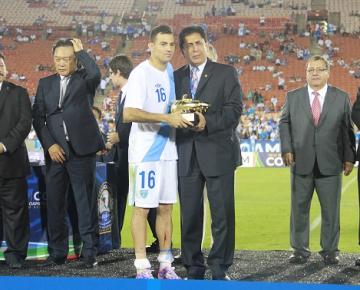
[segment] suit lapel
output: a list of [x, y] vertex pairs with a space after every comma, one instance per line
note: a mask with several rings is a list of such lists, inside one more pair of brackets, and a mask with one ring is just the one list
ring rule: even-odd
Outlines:
[[308, 91], [308, 90], [307, 86], [305, 86], [300, 93], [301, 98], [301, 102], [303, 109], [304, 110], [306, 115], [309, 119], [312, 125], [313, 123], [314, 125], [312, 114], [310, 102]]
[[60, 93], [60, 77], [59, 75], [55, 75], [52, 81], [51, 92], [50, 96], [52, 96], [51, 100], [49, 100], [56, 107], [57, 107], [59, 103]]
[[8, 92], [10, 88], [9, 89], [8, 85], [6, 81], [3, 81], [2, 86], [0, 92], [0, 108], [2, 108], [5, 102], [6, 96], [7, 95], [6, 92]]
[[116, 124], [116, 128], [122, 121], [122, 117], [126, 96], [125, 94], [122, 98], [121, 102], [118, 107], [118, 112], [117, 110], [115, 118]]
[[202, 90], [210, 78], [212, 74], [213, 63], [209, 60], [207, 60], [207, 62], [202, 73], [197, 89], [194, 99], [199, 99], [199, 95]]
[[177, 99], [182, 99], [183, 95], [186, 94], [189, 96], [186, 98], [191, 98], [190, 81], [190, 68], [188, 64], [184, 69], [183, 72], [183, 76], [181, 79], [181, 95], [177, 97], [179, 98]]
[[328, 113], [329, 109], [334, 101], [335, 99], [335, 94], [332, 93], [332, 87], [330, 86], [329, 85], [326, 93], [323, 107], [321, 112], [319, 121], [318, 126], [320, 126], [325, 118], [327, 113]]
[[70, 80], [68, 82], [65, 93], [62, 103], [63, 104], [65, 103], [68, 98], [70, 93], [70, 89], [69, 89], [72, 85], [74, 81], [78, 76], [77, 72], [73, 73], [70, 77]]

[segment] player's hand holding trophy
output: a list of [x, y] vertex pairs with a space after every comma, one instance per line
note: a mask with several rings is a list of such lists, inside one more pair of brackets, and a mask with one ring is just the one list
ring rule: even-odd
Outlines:
[[192, 122], [193, 126], [196, 126], [199, 122], [199, 116], [195, 113], [198, 112], [202, 114], [206, 112], [210, 105], [207, 103], [196, 100], [189, 98], [187, 94], [184, 94], [181, 100], [177, 100], [173, 103], [171, 107], [171, 111], [172, 113], [180, 111], [183, 117], [184, 118], [189, 121]]

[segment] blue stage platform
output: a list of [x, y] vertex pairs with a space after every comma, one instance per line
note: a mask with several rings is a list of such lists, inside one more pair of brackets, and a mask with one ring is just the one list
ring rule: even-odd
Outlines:
[[85, 278], [61, 278], [39, 277], [18, 277], [4, 276], [0, 278], [0, 289], [5, 290], [27, 290], [31, 289], [42, 290], [123, 290], [127, 289], [138, 290], [195, 290], [203, 289], [210, 290], [233, 290], [237, 289], [256, 290], [310, 290], [314, 289], [319, 290], [331, 290], [354, 289], [360, 287], [349, 285], [332, 285], [316, 284], [294, 283], [277, 283], [255, 282], [227, 281], [174, 281], [148, 280], [124, 279]]

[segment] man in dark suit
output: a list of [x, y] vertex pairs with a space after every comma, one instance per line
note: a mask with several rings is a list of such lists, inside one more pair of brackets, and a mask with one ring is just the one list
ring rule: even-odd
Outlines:
[[309, 245], [309, 216], [311, 201], [315, 189], [320, 202], [322, 216], [321, 235], [321, 249], [320, 254], [323, 258], [325, 264], [337, 264], [339, 260], [338, 255], [339, 251], [338, 246], [340, 231], [340, 201], [342, 178], [341, 173], [347, 176], [351, 173], [355, 159], [355, 137], [350, 116], [351, 112], [348, 95], [339, 89], [327, 84], [330, 72], [329, 64], [322, 56], [313, 56], [308, 61], [306, 67], [307, 86], [295, 90], [288, 93], [282, 111], [279, 128], [280, 129], [281, 149], [285, 166], [291, 166], [291, 226], [290, 231], [291, 245], [294, 251], [288, 262], [298, 264], [305, 263], [310, 256]]
[[[104, 144], [97, 124], [91, 109], [96, 89], [100, 81], [101, 75], [99, 69], [93, 59], [85, 52], [79, 39], [58, 40], [53, 49], [54, 62], [57, 73], [40, 80], [37, 91], [33, 108], [33, 124], [46, 154], [46, 181], [49, 254], [48, 264], [52, 265], [65, 263], [68, 251], [68, 242], [67, 229], [65, 224], [66, 202], [66, 193], [70, 183], [73, 190], [79, 221], [79, 231], [83, 242], [82, 255], [85, 268], [96, 266], [96, 254], [97, 198], [94, 190], [95, 168], [95, 153], [104, 148]], [[81, 64], [82, 68], [78, 68]]]
[[183, 262], [187, 270], [188, 278], [195, 279], [203, 279], [205, 272], [204, 258], [201, 249], [201, 245], [203, 225], [203, 190], [206, 182], [212, 218], [212, 232], [214, 242], [208, 257], [207, 262], [211, 270], [213, 279], [229, 279], [226, 272], [233, 262], [235, 242], [234, 185], [234, 171], [240, 162], [240, 155], [239, 142], [235, 134], [242, 110], [242, 93], [237, 74], [233, 67], [213, 62], [207, 58], [207, 38], [203, 29], [198, 26], [191, 26], [183, 29], [179, 36], [180, 48], [188, 64], [178, 69], [174, 74], [175, 78], [176, 98], [181, 99], [185, 93], [194, 99], [211, 104], [208, 110], [204, 115], [198, 113], [199, 123], [191, 129], [183, 129], [177, 130], [176, 140], [179, 158], [178, 162], [179, 192], [181, 209], [182, 245], [182, 252]]
[[[118, 225], [120, 233], [120, 247], [121, 245], [121, 231], [123, 226], [127, 199], [129, 187], [128, 158], [128, 140], [131, 127], [131, 123], [122, 123], [122, 117], [125, 100], [127, 93], [127, 84], [129, 75], [133, 68], [133, 65], [130, 59], [124, 55], [117, 55], [109, 62], [109, 70], [110, 78], [114, 87], [121, 90], [117, 100], [115, 116], [116, 132], [112, 132], [108, 133], [106, 146], [108, 150], [113, 151], [113, 161], [115, 162], [117, 189], [117, 203]], [[153, 235], [155, 239], [154, 243], [149, 248], [149, 252], [159, 252], [159, 247], [155, 227], [156, 213], [156, 209], [150, 209], [148, 217], [148, 221]]]
[[[352, 115], [351, 116], [353, 121], [358, 129], [359, 131], [360, 129], [360, 86], [358, 89], [356, 100], [353, 105], [352, 111]], [[358, 178], [357, 176], [359, 195], [359, 203], [360, 201], [360, 170], [358, 170]], [[357, 151], [356, 156], [356, 160], [359, 161], [360, 161], [360, 147], [359, 145]], [[359, 216], [359, 229], [358, 234], [359, 244], [360, 242], [360, 214]], [[355, 260], [355, 264], [356, 266], [360, 266], [360, 259]]]
[[115, 163], [116, 179], [116, 192], [118, 223], [118, 227], [120, 234], [119, 246], [121, 246], [121, 231], [123, 226], [129, 186], [128, 161], [128, 140], [131, 127], [131, 123], [122, 123], [122, 115], [125, 99], [127, 95], [126, 84], [131, 71], [133, 67], [131, 60], [126, 55], [117, 55], [109, 62], [109, 68], [110, 78], [114, 87], [121, 90], [116, 103], [115, 122], [116, 128], [116, 132], [109, 132], [107, 136], [107, 142], [106, 147], [110, 150], [114, 150], [113, 157]]
[[27, 251], [29, 238], [29, 222], [28, 209], [27, 186], [26, 176], [30, 173], [30, 167], [26, 147], [24, 141], [31, 129], [31, 106], [29, 97], [27, 91], [21, 87], [6, 81], [7, 70], [4, 57], [0, 52], [0, 202], [3, 226], [7, 248], [4, 254], [6, 263], [12, 268], [21, 268], [27, 255]]

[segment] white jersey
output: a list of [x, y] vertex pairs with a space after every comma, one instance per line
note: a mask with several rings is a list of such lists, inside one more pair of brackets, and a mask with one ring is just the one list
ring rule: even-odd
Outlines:
[[[159, 113], [163, 114], [168, 113], [172, 102], [175, 100], [175, 92], [173, 76], [173, 69], [170, 63], [165, 71], [160, 71], [154, 67], [146, 60], [138, 65], [130, 74], [127, 85], [127, 95], [124, 107], [133, 108], [137, 108], [152, 113]], [[177, 152], [175, 142], [175, 129], [166, 124], [156, 123], [139, 123], [133, 122], [130, 133], [129, 140], [128, 158], [130, 163], [147, 162], [165, 160], [177, 160]]]

